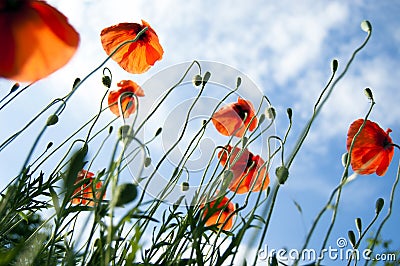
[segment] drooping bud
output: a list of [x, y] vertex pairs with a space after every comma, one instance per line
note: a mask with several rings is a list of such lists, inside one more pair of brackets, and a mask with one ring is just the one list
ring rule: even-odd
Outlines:
[[275, 108], [271, 106], [272, 107], [270, 107], [265, 110], [265, 114], [268, 119], [273, 120], [276, 118], [276, 113]]
[[81, 81], [81, 79], [80, 78], [76, 78], [74, 81], [72, 89], [73, 90], [76, 88]]
[[47, 127], [48, 126], [51, 126], [57, 123], [58, 121], [59, 120], [57, 115], [55, 114], [53, 114], [49, 116], [46, 122]]
[[137, 194], [137, 186], [131, 183], [126, 183], [119, 185], [117, 188], [115, 198], [115, 206], [119, 207], [126, 204], [131, 202], [136, 198]]
[[381, 211], [384, 205], [384, 199], [382, 198], [378, 198], [376, 202], [376, 204], [375, 208], [376, 214], [379, 214]]
[[197, 74], [193, 77], [192, 82], [195, 87], [196, 85], [196, 87], [201, 85], [202, 83], [202, 79], [201, 75]]
[[181, 190], [184, 192], [188, 190], [189, 190], [189, 183], [187, 182], [182, 182], [181, 186]]
[[18, 82], [16, 83], [12, 86], [12, 87], [10, 91], [10, 93], [12, 93], [19, 89], [20, 85]]
[[356, 227], [359, 233], [361, 234], [362, 230], [362, 222], [361, 218], [356, 218], [355, 221]]
[[338, 68], [338, 60], [334, 59], [332, 62], [332, 72], [336, 72]]
[[354, 232], [351, 230], [349, 230], [348, 233], [348, 237], [350, 241], [350, 243], [351, 243], [354, 248], [356, 244], [356, 240]]
[[279, 166], [278, 168], [277, 166], [275, 173], [277, 177], [280, 184], [283, 185], [286, 181], [289, 175], [289, 169], [284, 166]]
[[343, 154], [342, 157], [342, 163], [343, 167], [345, 167], [347, 163], [348, 159], [348, 153], [347, 152]]
[[361, 22], [361, 29], [366, 32], [369, 33], [372, 31], [372, 27], [371, 23], [367, 20], [365, 20]]
[[110, 88], [111, 86], [111, 80], [110, 76], [104, 75], [102, 78], [102, 82], [105, 87]]
[[203, 80], [203, 86], [207, 85], [206, 84], [209, 80], [211, 76], [211, 74], [208, 70], [204, 75]]
[[369, 100], [374, 101], [372, 92], [370, 88], [366, 88], [364, 91], [365, 94]]
[[147, 167], [151, 164], [151, 160], [152, 161], [150, 157], [146, 157], [144, 161], [144, 166]]
[[162, 128], [160, 128], [162, 127], [158, 128], [155, 134], [155, 137], [159, 135], [162, 131]]
[[126, 137], [127, 137], [128, 133], [129, 133], [130, 127], [129, 125], [124, 125], [120, 127], [118, 131], [118, 139], [122, 139]]
[[292, 120], [292, 116], [293, 112], [291, 108], [287, 108], [287, 114], [290, 121]]

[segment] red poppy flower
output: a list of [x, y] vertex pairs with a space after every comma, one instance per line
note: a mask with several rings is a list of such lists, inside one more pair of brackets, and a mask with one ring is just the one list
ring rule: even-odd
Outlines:
[[[383, 176], [386, 172], [394, 154], [394, 149], [392, 140], [389, 135], [392, 129], [389, 129], [385, 132], [379, 125], [374, 122], [367, 120], [365, 125], [356, 139], [353, 146], [351, 154], [351, 165], [354, 171], [360, 174], [371, 174], [375, 172], [378, 176]], [[347, 150], [349, 150], [354, 137], [363, 123], [365, 119], [358, 119], [351, 124], [347, 136]]]
[[257, 117], [255, 117], [255, 113], [254, 108], [251, 102], [243, 99], [239, 97], [237, 103], [231, 103], [223, 107], [216, 112], [212, 117], [212, 121], [217, 131], [226, 136], [230, 136], [234, 135], [238, 137], [242, 137], [245, 134], [247, 126], [249, 131], [253, 131], [256, 127], [258, 122]]
[[[233, 225], [234, 214], [235, 208], [234, 204], [226, 197], [222, 198], [216, 199], [209, 203], [201, 205], [201, 208], [204, 209], [203, 218], [205, 218], [210, 215], [205, 224], [207, 226], [217, 225], [218, 229], [222, 227], [223, 230], [230, 230]], [[218, 203], [216, 207], [215, 205]]]
[[233, 174], [233, 178], [230, 183], [228, 187], [231, 191], [241, 194], [246, 193], [250, 191], [258, 191], [265, 190], [268, 186], [270, 182], [268, 172], [267, 172], [264, 160], [258, 155], [255, 155], [246, 149], [242, 150], [236, 147], [232, 150], [232, 146], [228, 145], [225, 150], [221, 150], [218, 155], [218, 157], [222, 166], [225, 166], [228, 161], [228, 157], [230, 154], [229, 163], [229, 168]]
[[138, 33], [146, 27], [148, 27], [147, 31], [139, 37], [139, 38], [136, 42], [125, 45], [118, 50], [112, 57], [123, 69], [130, 73], [139, 74], [144, 72], [154, 65], [156, 61], [161, 60], [164, 52], [162, 47], [159, 42], [158, 36], [148, 23], [142, 20], [142, 25], [135, 23], [122, 23], [106, 28], [101, 31], [101, 41], [104, 49], [109, 56], [118, 46], [127, 41], [134, 39]]
[[141, 97], [144, 96], [144, 93], [140, 86], [134, 82], [130, 80], [122, 80], [116, 85], [121, 88], [114, 91], [110, 91], [108, 98], [108, 102], [110, 110], [116, 115], [120, 116], [118, 104], [119, 98], [121, 102], [121, 109], [124, 113], [124, 117], [127, 118], [131, 114], [136, 111], [136, 98], [131, 94], [134, 94]]
[[[94, 184], [93, 183], [94, 178], [94, 174], [85, 170], [81, 170], [78, 174], [75, 184], [81, 183], [83, 179], [84, 180], [83, 184], [79, 187], [74, 190], [72, 201], [71, 199], [72, 204], [79, 204], [91, 206], [94, 206], [96, 201], [100, 200], [100, 191], [97, 191], [102, 188], [102, 183], [103, 182], [99, 181]], [[95, 193], [93, 190], [93, 186], [95, 186]], [[104, 193], [103, 200], [105, 196], [105, 194]]]
[[0, 76], [6, 78], [26, 82], [36, 81], [49, 75], [63, 66], [69, 61], [74, 54], [79, 43], [79, 35], [69, 23], [66, 17], [56, 9], [49, 5], [45, 1], [29, 0], [21, 0], [17, 1], [5, 0], [0, 0], [0, 41], [1, 45], [0, 54]]

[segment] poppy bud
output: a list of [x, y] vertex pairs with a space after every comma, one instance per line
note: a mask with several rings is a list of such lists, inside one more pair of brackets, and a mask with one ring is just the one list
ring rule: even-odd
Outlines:
[[336, 72], [338, 68], [338, 60], [334, 59], [332, 62], [332, 72]]
[[266, 117], [271, 120], [274, 120], [276, 116], [276, 112], [274, 108], [272, 107], [270, 107], [266, 109], [265, 112]]
[[200, 86], [202, 82], [202, 78], [201, 75], [197, 74], [193, 77], [192, 81], [193, 85], [197, 87], [198, 86]]
[[241, 77], [238, 77], [237, 80], [236, 87], [238, 88], [241, 84], [241, 80], [242, 82]]
[[151, 160], [152, 161], [150, 157], [146, 157], [144, 161], [144, 166], [147, 167], [151, 164]]
[[384, 199], [382, 198], [378, 198], [376, 202], [376, 204], [375, 208], [376, 214], [379, 214], [381, 211], [384, 205]]
[[124, 125], [120, 127], [118, 131], [118, 139], [122, 139], [126, 137], [130, 129], [130, 126], [128, 125]]
[[80, 78], [76, 78], [74, 81], [72, 89], [75, 89], [77, 86], [81, 81], [81, 79]]
[[363, 232], [362, 231], [362, 222], [361, 218], [356, 218], [355, 221], [356, 226], [359, 233]]
[[280, 184], [283, 185], [286, 181], [289, 175], [289, 173], [288, 168], [287, 168], [284, 166], [279, 166], [278, 168], [277, 166], [275, 173], [277, 177]]
[[258, 120], [258, 124], [262, 124], [264, 122], [265, 118], [265, 114], [261, 114]]
[[370, 88], [366, 88], [364, 91], [365, 94], [369, 100], [374, 101], [372, 92]]
[[184, 192], [188, 190], [189, 190], [189, 183], [187, 182], [182, 182], [181, 186], [181, 190]]
[[354, 232], [351, 230], [349, 230], [348, 233], [348, 237], [350, 241], [350, 243], [351, 243], [354, 248], [356, 244], [356, 240]]
[[367, 20], [365, 20], [361, 22], [361, 29], [366, 32], [369, 33], [372, 31], [372, 27], [371, 23]]
[[55, 114], [53, 114], [49, 116], [47, 120], [46, 125], [49, 126], [56, 124], [58, 121], [58, 116]]
[[46, 151], [52, 147], [53, 146], [53, 142], [49, 142], [46, 148]]
[[290, 121], [292, 120], [292, 116], [293, 112], [291, 108], [287, 108], [287, 114]]
[[137, 194], [137, 186], [131, 183], [126, 183], [118, 186], [116, 192], [116, 196], [112, 198], [116, 199], [115, 202], [115, 206], [119, 207], [123, 205], [133, 201], [136, 198]]
[[209, 80], [211, 75], [211, 73], [207, 71], [204, 75], [203, 80], [203, 85], [204, 87]]
[[16, 83], [12, 86], [12, 87], [10, 91], [10, 93], [12, 93], [19, 89], [20, 85], [18, 82]]
[[155, 134], [155, 137], [159, 135], [162, 131], [162, 128], [160, 128], [162, 127], [158, 128]]
[[347, 152], [343, 154], [342, 157], [342, 163], [343, 167], [345, 167], [347, 163], [348, 159], [348, 153]]
[[111, 86], [111, 80], [110, 76], [104, 75], [102, 78], [102, 82], [105, 87], [110, 88]]

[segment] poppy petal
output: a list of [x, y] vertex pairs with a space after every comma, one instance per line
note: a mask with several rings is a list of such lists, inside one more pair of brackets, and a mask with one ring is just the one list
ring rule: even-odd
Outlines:
[[[385, 132], [377, 123], [367, 120], [364, 126], [358, 135], [354, 142], [351, 155], [351, 165], [354, 171], [360, 174], [370, 174], [375, 173], [380, 176], [385, 174], [393, 157], [394, 151], [392, 140], [388, 134], [392, 131], [389, 129]], [[351, 124], [348, 132], [348, 136], [346, 142], [347, 150], [349, 150], [355, 136], [364, 122], [364, 119], [358, 119]]]
[[67, 18], [57, 10], [46, 3], [42, 1], [22, 1], [21, 6], [17, 11], [11, 12], [3, 12], [0, 17], [0, 41], [4, 47], [0, 51], [0, 76], [7, 78], [25, 82], [36, 81], [49, 75], [63, 66], [69, 61], [76, 51], [79, 41], [79, 35], [75, 30], [68, 22]]
[[136, 23], [122, 23], [103, 29], [100, 35], [102, 44], [104, 49], [108, 55], [114, 52], [116, 48], [120, 46], [124, 42], [133, 40], [142, 29], [148, 27], [147, 31], [143, 33], [136, 42], [127, 44], [122, 47], [112, 55], [112, 59], [118, 63], [123, 69], [130, 73], [137, 74], [143, 73], [156, 63], [155, 62], [162, 59], [163, 49], [159, 42], [158, 36], [157, 35], [147, 22], [142, 20], [143, 25]]

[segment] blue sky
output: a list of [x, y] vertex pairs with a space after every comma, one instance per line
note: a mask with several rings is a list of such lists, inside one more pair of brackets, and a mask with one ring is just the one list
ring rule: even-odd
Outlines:
[[[265, 243], [271, 248], [299, 248], [310, 225], [317, 212], [327, 200], [329, 193], [338, 183], [342, 172], [341, 156], [345, 151], [346, 132], [350, 123], [367, 112], [369, 103], [363, 93], [364, 88], [371, 87], [377, 103], [370, 119], [376, 121], [385, 129], [391, 127], [393, 141], [399, 143], [400, 97], [397, 80], [400, 75], [400, 21], [398, 17], [400, 5], [397, 1], [374, 1], [370, 0], [342, 1], [224, 1], [108, 1], [80, 0], [58, 1], [48, 1], [63, 12], [81, 35], [81, 44], [78, 52], [69, 64], [45, 80], [39, 82], [15, 101], [13, 105], [0, 112], [1, 129], [0, 136], [2, 140], [23, 126], [29, 118], [51, 100], [69, 92], [74, 77], [82, 77], [106, 57], [100, 43], [99, 34], [103, 28], [121, 22], [138, 22], [143, 18], [155, 29], [165, 50], [164, 58], [144, 75], [132, 75], [120, 70], [113, 61], [107, 64], [113, 71], [114, 80], [131, 79], [142, 85], [160, 71], [171, 66], [196, 59], [200, 60], [221, 62], [245, 74], [270, 98], [278, 113], [276, 126], [277, 134], [283, 135], [287, 122], [285, 111], [290, 106], [294, 111], [294, 128], [290, 138], [288, 152], [311, 114], [313, 105], [330, 74], [330, 61], [335, 58], [339, 60], [339, 72], [355, 48], [362, 42], [366, 35], [360, 28], [360, 21], [367, 19], [372, 23], [373, 29], [371, 40], [355, 61], [347, 76], [340, 82], [321, 113], [291, 170], [290, 178], [281, 191], [270, 229]], [[379, 197], [387, 198], [394, 179], [399, 158], [397, 150], [386, 177], [360, 176], [352, 183], [345, 187], [337, 225], [332, 234], [330, 242], [334, 247], [337, 237], [346, 237], [349, 229], [354, 230], [354, 219], [361, 216], [366, 222], [373, 218], [375, 200]], [[100, 71], [79, 90], [60, 119], [64, 130], [50, 129], [45, 140], [60, 141], [88, 117], [82, 114], [95, 114], [104, 90], [98, 82], [101, 76]], [[18, 171], [33, 135], [45, 120], [46, 116], [0, 154], [0, 167], [3, 173], [2, 185], [6, 183], [5, 177], [12, 176]], [[400, 202], [398, 195], [394, 205], [394, 212], [383, 233], [384, 239], [394, 239], [393, 248], [400, 249], [400, 239], [396, 236]], [[0, 85], [4, 93], [12, 86], [10, 81], [0, 80]], [[317, 232], [322, 233], [327, 226], [330, 215], [326, 215]], [[293, 201], [299, 202], [303, 211], [302, 215], [297, 211]], [[312, 245], [319, 248], [320, 242], [317, 236], [313, 238]], [[328, 265], [343, 265], [339, 262], [329, 262]], [[112, 118], [111, 113], [106, 115], [105, 120]]]

